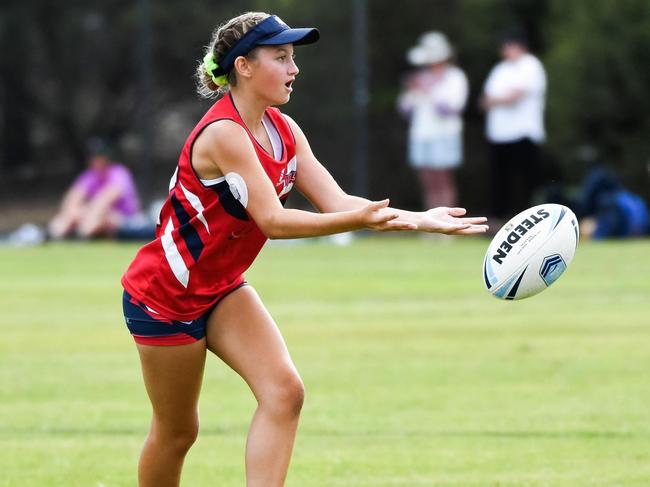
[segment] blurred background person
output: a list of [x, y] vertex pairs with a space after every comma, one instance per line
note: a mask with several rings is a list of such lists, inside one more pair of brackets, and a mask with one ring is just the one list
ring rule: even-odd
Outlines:
[[463, 155], [462, 144], [462, 134], [463, 124], [461, 116], [468, 95], [468, 81], [463, 71], [452, 63], [452, 48], [446, 36], [439, 32], [427, 32], [421, 36], [418, 44], [407, 52], [407, 61], [420, 69], [407, 78], [405, 85], [398, 99], [398, 107], [401, 113], [408, 117], [410, 123], [408, 141], [408, 162], [417, 172], [421, 187], [423, 204], [428, 208], [457, 206], [457, 193], [454, 172], [461, 164]]
[[596, 165], [587, 174], [583, 183], [579, 197], [575, 205], [577, 215], [580, 221], [580, 230], [583, 237], [596, 239], [641, 237], [650, 233], [650, 220], [648, 207], [641, 197], [623, 186], [619, 178], [612, 170], [600, 165]]
[[122, 227], [142, 218], [135, 182], [129, 169], [122, 164], [111, 160], [111, 150], [107, 141], [98, 137], [93, 137], [87, 142], [88, 168], [77, 177], [64, 196], [59, 211], [49, 223], [48, 228], [49, 238], [58, 239], [72, 236], [84, 238], [113, 236]]
[[521, 30], [511, 30], [502, 37], [500, 48], [501, 61], [492, 68], [484, 84], [483, 95], [480, 101], [481, 108], [486, 112], [486, 137], [490, 145], [492, 172], [492, 210], [494, 216], [505, 218], [528, 207], [540, 173], [539, 146], [545, 140], [544, 112], [546, 89], [546, 76], [544, 68], [540, 60], [529, 52], [527, 38]]

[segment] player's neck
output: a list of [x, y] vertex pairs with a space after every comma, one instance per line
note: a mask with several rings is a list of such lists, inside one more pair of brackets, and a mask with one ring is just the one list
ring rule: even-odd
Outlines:
[[235, 106], [241, 118], [248, 128], [251, 129], [261, 126], [263, 116], [268, 105], [257, 98], [247, 96], [239, 90], [232, 90], [231, 95]]

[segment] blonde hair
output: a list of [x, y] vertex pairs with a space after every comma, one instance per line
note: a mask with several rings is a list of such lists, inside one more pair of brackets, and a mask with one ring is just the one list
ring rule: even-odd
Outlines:
[[[259, 12], [247, 12], [230, 20], [219, 26], [213, 31], [209, 45], [205, 49], [204, 55], [212, 53], [216, 61], [223, 58], [228, 51], [232, 48], [237, 41], [258, 24], [270, 16], [270, 14]], [[223, 94], [228, 91], [229, 86], [236, 86], [237, 81], [234, 68], [227, 75], [228, 84], [224, 86], [218, 86], [206, 71], [203, 60], [197, 68], [195, 76], [197, 81], [197, 93], [204, 98], [213, 98]], [[250, 57], [254, 58], [255, 54], [255, 49], [249, 53]]]

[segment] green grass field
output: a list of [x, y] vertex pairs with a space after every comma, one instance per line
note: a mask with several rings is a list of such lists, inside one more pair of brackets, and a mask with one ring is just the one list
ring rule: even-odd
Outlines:
[[[520, 302], [500, 302], [482, 289], [481, 266], [486, 239], [443, 241], [390, 237], [361, 239], [344, 248], [318, 243], [267, 246], [247, 277], [260, 293], [282, 330], [306, 385], [307, 396], [287, 485], [291, 487], [472, 486], [650, 486], [650, 241], [582, 245], [566, 275], [542, 295]], [[119, 277], [137, 248], [131, 245], [91, 244], [56, 244], [33, 249], [0, 249], [0, 487], [95, 487], [134, 486], [137, 456], [148, 426], [149, 406], [141, 381], [136, 350], [121, 318]], [[186, 462], [183, 486], [243, 486], [243, 443], [255, 402], [242, 380], [216, 358], [209, 357], [201, 403], [202, 431]]]

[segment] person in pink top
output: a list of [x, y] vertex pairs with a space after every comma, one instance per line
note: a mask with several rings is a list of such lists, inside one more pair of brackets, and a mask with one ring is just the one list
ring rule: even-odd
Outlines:
[[95, 137], [88, 141], [89, 167], [77, 177], [65, 194], [59, 211], [49, 223], [48, 230], [51, 238], [58, 239], [73, 236], [85, 238], [111, 236], [123, 225], [140, 214], [140, 205], [134, 180], [129, 170], [125, 166], [110, 159], [110, 151], [105, 141]]

